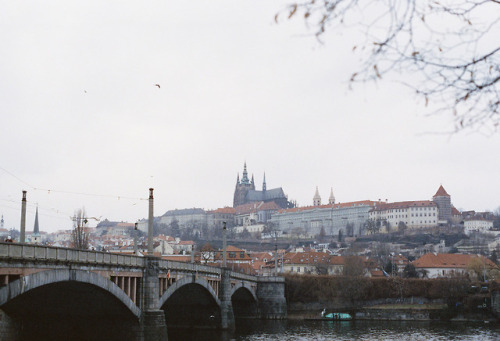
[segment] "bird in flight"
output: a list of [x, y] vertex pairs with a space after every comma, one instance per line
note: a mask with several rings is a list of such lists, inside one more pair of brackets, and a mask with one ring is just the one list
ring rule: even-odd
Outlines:
[[160, 88], [160, 85], [158, 84], [153, 85], [156, 86], [159, 88]]

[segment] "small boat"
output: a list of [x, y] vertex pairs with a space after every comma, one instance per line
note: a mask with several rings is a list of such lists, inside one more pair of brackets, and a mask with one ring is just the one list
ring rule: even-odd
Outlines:
[[352, 316], [350, 314], [346, 313], [331, 313], [324, 315], [324, 319], [331, 320], [352, 320]]

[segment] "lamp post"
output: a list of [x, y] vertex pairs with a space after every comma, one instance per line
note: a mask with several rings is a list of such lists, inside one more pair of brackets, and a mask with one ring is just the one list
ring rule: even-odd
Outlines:
[[226, 222], [223, 222], [223, 232], [222, 230], [223, 236], [223, 262], [222, 267], [225, 268], [227, 267], [227, 247], [226, 232], [227, 228], [226, 226]]
[[136, 221], [134, 229], [134, 254], [137, 255], [138, 255], [137, 236], [138, 227], [138, 223]]
[[191, 253], [191, 262], [193, 265], [194, 261], [194, 257], [195, 247], [195, 243], [193, 242]]
[[27, 191], [23, 190], [22, 193], [22, 200], [21, 217], [20, 236], [20, 240], [19, 238], [20, 243], [24, 243], [25, 241], [25, 235], [26, 215], [26, 202], [27, 204], [26, 195]]
[[153, 211], [154, 207], [153, 188], [150, 188], [149, 191], [150, 191], [149, 200], [148, 224], [148, 250], [147, 254], [151, 256], [153, 255], [153, 219], [154, 221]]
[[275, 241], [275, 276], [279, 275], [278, 274], [278, 256], [277, 239], [277, 232], [275, 229], [274, 233]]

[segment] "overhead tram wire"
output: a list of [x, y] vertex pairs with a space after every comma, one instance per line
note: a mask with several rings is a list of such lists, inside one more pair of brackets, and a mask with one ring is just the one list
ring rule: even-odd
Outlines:
[[118, 195], [104, 194], [98, 194], [88, 193], [69, 191], [57, 190], [44, 188], [40, 188], [32, 185], [28, 183], [11, 172], [0, 166], [0, 169], [28, 187], [36, 191], [44, 191], [50, 194], [51, 192], [65, 194], [80, 195], [85, 196], [105, 198], [117, 198], [118, 200], [122, 199], [131, 200], [148, 200], [148, 198], [141, 198], [125, 196]]
[[[32, 208], [38, 207], [41, 212], [39, 213], [40, 215], [59, 219], [68, 219], [68, 216], [72, 216], [70, 214], [61, 210], [53, 208], [46, 208], [42, 205], [41, 207], [38, 203], [36, 204], [31, 202], [27, 200], [27, 205], [31, 207]], [[15, 207], [4, 205], [0, 205], [0, 207], [5, 207], [20, 212], [21, 211], [19, 207]], [[4, 201], [9, 203], [18, 204], [18, 201], [17, 201], [10, 199], [4, 199], [0, 198], [1, 201]], [[45, 213], [42, 212], [44, 211], [49, 211], [54, 213], [58, 215], [53, 215]]]

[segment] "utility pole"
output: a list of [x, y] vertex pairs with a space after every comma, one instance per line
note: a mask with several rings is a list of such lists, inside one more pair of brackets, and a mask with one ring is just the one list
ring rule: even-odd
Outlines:
[[153, 255], [153, 221], [154, 217], [153, 216], [154, 202], [153, 193], [154, 189], [150, 187], [149, 192], [150, 190], [149, 201], [149, 205], [148, 226], [148, 255], [151, 256]]
[[227, 228], [226, 227], [226, 222], [223, 222], [223, 258], [223, 262], [222, 267], [225, 268], [227, 267], [227, 247], [226, 232]]
[[26, 197], [27, 191], [23, 190], [22, 193], [22, 199], [21, 218], [20, 237], [19, 243], [25, 243], [25, 239], [26, 219], [26, 206], [27, 202]]

